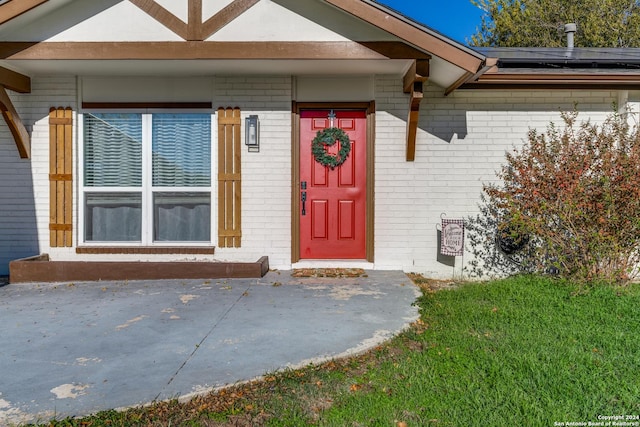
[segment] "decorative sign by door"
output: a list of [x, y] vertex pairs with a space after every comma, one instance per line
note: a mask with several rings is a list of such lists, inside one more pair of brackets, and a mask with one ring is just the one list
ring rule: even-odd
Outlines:
[[451, 256], [462, 256], [464, 253], [464, 220], [460, 219], [448, 219], [442, 218], [441, 245], [441, 249], [440, 251], [442, 255]]

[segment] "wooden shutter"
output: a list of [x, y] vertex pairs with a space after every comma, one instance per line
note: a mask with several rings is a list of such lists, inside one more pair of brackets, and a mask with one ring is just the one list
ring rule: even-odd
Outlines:
[[72, 224], [73, 202], [72, 171], [72, 145], [73, 119], [71, 107], [64, 108], [50, 108], [49, 118], [50, 152], [50, 172], [49, 176], [50, 186], [50, 247], [72, 247]]
[[241, 247], [241, 119], [240, 108], [218, 108], [218, 246], [223, 247]]

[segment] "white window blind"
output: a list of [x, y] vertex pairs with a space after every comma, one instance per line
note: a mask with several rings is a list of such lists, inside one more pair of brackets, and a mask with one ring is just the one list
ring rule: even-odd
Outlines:
[[153, 126], [152, 137], [153, 187], [203, 187], [211, 185], [211, 130], [210, 115], [204, 114], [154, 114], [152, 120]]
[[142, 185], [142, 116], [138, 114], [84, 114], [84, 185], [88, 187], [138, 187]]

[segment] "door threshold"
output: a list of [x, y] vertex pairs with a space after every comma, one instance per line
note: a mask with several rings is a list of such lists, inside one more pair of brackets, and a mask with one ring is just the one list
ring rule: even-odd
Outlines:
[[316, 268], [359, 268], [367, 270], [374, 270], [374, 264], [365, 260], [301, 260], [291, 265], [291, 269]]

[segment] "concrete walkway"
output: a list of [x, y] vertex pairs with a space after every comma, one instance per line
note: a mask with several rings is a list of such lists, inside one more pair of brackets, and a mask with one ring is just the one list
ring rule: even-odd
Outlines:
[[361, 352], [393, 336], [418, 317], [417, 308], [412, 305], [419, 291], [402, 272], [368, 271], [366, 277], [345, 279], [295, 278], [287, 271], [269, 273], [261, 279], [189, 280], [4, 285], [0, 290], [0, 426], [85, 415], [103, 410], [134, 406], [154, 401], [186, 396], [257, 377], [272, 371]]

